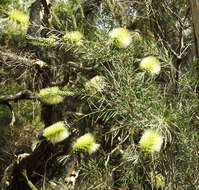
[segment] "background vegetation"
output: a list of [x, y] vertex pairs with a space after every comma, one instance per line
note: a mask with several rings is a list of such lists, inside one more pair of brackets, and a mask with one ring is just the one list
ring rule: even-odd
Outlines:
[[[2, 189], [19, 190], [53, 189], [108, 190], [149, 190], [153, 189], [178, 190], [194, 190], [199, 189], [199, 144], [198, 89], [199, 69], [198, 65], [197, 26], [193, 19], [197, 18], [197, 1], [193, 0], [164, 0], [160, 1], [156, 0], [129, 1], [121, 0], [54, 0], [50, 1], [42, 0], [28, 1], [12, 0], [6, 1], [2, 0], [0, 4], [0, 153], [0, 176]], [[151, 72], [150, 68], [141, 68], [142, 58], [154, 56], [162, 69], [156, 73]], [[149, 138], [144, 146], [161, 146], [160, 150], [148, 153], [142, 150], [141, 144], [143, 136], [149, 130], [159, 133]], [[112, 39], [111, 32], [116, 28], [121, 28], [126, 31], [119, 34], [119, 38]], [[121, 48], [120, 40], [126, 39], [126, 35], [130, 35], [129, 44]], [[90, 138], [84, 139], [81, 143], [78, 139], [88, 133], [92, 134]], [[62, 120], [58, 128], [47, 128]], [[63, 127], [63, 121], [67, 131]]]

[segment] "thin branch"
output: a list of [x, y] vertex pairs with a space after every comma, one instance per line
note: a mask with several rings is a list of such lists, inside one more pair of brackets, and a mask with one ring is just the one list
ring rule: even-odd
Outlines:
[[0, 104], [6, 105], [10, 110], [12, 115], [12, 119], [9, 125], [12, 126], [14, 125], [16, 119], [15, 118], [15, 114], [10, 103], [9, 102], [9, 101], [13, 101], [24, 100], [36, 99], [36, 97], [31, 91], [27, 90], [24, 90], [14, 95], [4, 95], [0, 96]]
[[9, 125], [12, 126], [13, 126], [16, 120], [15, 118], [15, 114], [10, 103], [7, 101], [0, 101], [0, 104], [2, 104], [8, 107], [12, 115], [12, 117], [11, 121]]
[[37, 59], [36, 60], [32, 59], [29, 59], [25, 57], [20, 56], [12, 52], [5, 52], [1, 50], [0, 51], [0, 63], [8, 64], [7, 63], [9, 62], [21, 64], [27, 66], [32, 66], [37, 65], [41, 68], [45, 66], [47, 66], [47, 64], [41, 60]]
[[71, 61], [67, 62], [67, 65], [68, 63], [70, 67], [75, 68], [80, 71], [91, 71], [96, 69], [101, 65], [99, 64], [98, 63], [92, 66], [83, 66], [82, 64]]
[[34, 94], [34, 93], [28, 90], [24, 90], [16, 94], [12, 95], [4, 95], [0, 96], [0, 103], [3, 103], [11, 101], [26, 100], [37, 99], [37, 98]]

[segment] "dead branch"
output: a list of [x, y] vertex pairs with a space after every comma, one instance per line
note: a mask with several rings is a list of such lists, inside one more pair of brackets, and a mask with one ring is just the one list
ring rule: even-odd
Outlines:
[[0, 103], [3, 103], [11, 101], [26, 100], [36, 99], [36, 97], [31, 91], [27, 90], [24, 90], [16, 94], [12, 95], [4, 95], [0, 96]]
[[41, 60], [37, 59], [36, 60], [27, 58], [25, 57], [20, 56], [15, 53], [11, 52], [5, 52], [1, 50], [0, 51], [0, 63], [9, 65], [9, 63], [20, 64], [24, 65], [25, 66], [32, 66], [30, 67], [37, 65], [41, 68], [45, 66], [47, 66], [47, 64]]

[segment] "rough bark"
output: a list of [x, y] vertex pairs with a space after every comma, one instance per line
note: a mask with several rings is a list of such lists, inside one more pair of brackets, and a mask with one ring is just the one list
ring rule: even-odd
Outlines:
[[41, 16], [42, 9], [42, 5], [41, 0], [37, 0], [33, 3], [32, 4], [30, 8], [30, 18], [29, 20], [30, 24], [28, 28], [27, 34], [33, 36], [39, 36], [39, 31], [42, 21], [42, 14]]
[[41, 60], [37, 59], [32, 59], [22, 56], [20, 56], [13, 52], [0, 50], [0, 65], [1, 63], [3, 67], [6, 62], [6, 66], [9, 67], [7, 66], [11, 67], [15, 67], [17, 65], [22, 65], [24, 67], [32, 67], [36, 65], [41, 68], [47, 66], [45, 62]]
[[37, 37], [41, 35], [42, 24], [44, 26], [48, 26], [48, 20], [50, 16], [50, 7], [51, 5], [45, 0], [35, 0], [37, 1], [33, 2], [30, 8], [30, 18], [29, 20], [30, 24], [28, 28], [27, 34], [31, 36]]
[[195, 36], [195, 41], [196, 53], [197, 59], [199, 56], [199, 21], [198, 23], [199, 19], [199, 0], [190, 0], [191, 8], [192, 16], [193, 28]]

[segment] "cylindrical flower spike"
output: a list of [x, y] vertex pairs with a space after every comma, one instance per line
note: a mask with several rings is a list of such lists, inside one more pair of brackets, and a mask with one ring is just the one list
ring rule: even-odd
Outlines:
[[64, 41], [68, 41], [73, 43], [77, 43], [78, 44], [79, 42], [80, 44], [83, 37], [83, 34], [81, 32], [77, 31], [71, 31], [73, 32], [69, 32], [64, 35], [63, 38]]
[[68, 137], [70, 133], [69, 132], [65, 126], [64, 122], [60, 121], [61, 122], [57, 122], [50, 126], [44, 129], [43, 134], [43, 135], [46, 139], [48, 141], [52, 143], [53, 144], [54, 144], [58, 143], [62, 141]]
[[38, 94], [39, 100], [44, 103], [51, 105], [59, 104], [60, 103], [64, 100], [64, 96], [61, 95], [62, 91], [57, 87], [49, 87], [51, 88], [47, 88], [41, 89], [39, 93]]
[[141, 150], [142, 151], [149, 154], [153, 154], [157, 152], [160, 152], [163, 142], [163, 138], [161, 134], [156, 130], [150, 129], [149, 129], [145, 131], [142, 136], [139, 142], [139, 146]]
[[132, 41], [132, 37], [130, 33], [127, 29], [123, 28], [116, 28], [112, 30], [109, 34], [109, 35], [111, 38], [116, 47], [121, 48], [126, 48], [130, 45]]
[[78, 138], [74, 144], [73, 147], [74, 152], [86, 152], [90, 154], [94, 153], [95, 152], [99, 149], [100, 145], [96, 143], [95, 139], [93, 135], [89, 133], [86, 134]]
[[143, 58], [141, 62], [140, 63], [140, 68], [145, 71], [151, 75], [158, 75], [160, 73], [161, 69], [161, 65], [159, 60], [154, 56], [149, 56], [144, 58]]
[[26, 15], [23, 11], [17, 10], [12, 10], [9, 14], [10, 21], [11, 19], [12, 21], [17, 23], [18, 24], [23, 27], [27, 27], [28, 26], [28, 22], [29, 18], [27, 14]]

